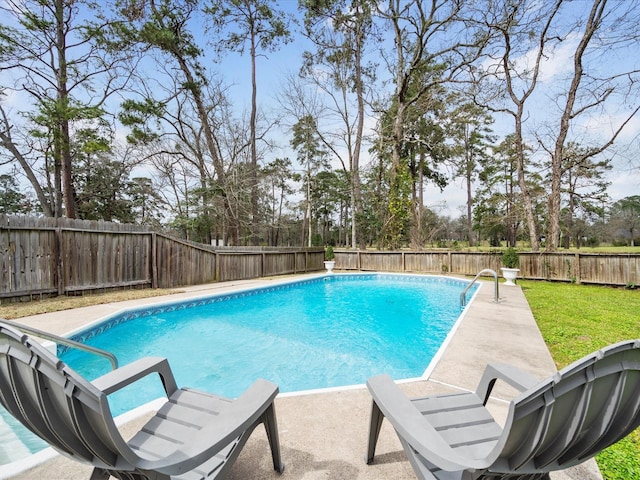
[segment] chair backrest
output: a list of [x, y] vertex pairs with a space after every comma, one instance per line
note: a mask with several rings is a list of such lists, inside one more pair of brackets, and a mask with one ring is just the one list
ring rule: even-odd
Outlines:
[[501, 452], [491, 471], [533, 473], [562, 469], [581, 463], [627, 435], [640, 425], [640, 339], [615, 344], [593, 353], [562, 370], [552, 377], [520, 395], [511, 404]]
[[36, 341], [5, 323], [0, 322], [0, 403], [27, 428], [63, 454], [80, 461], [104, 468], [125, 465], [135, 461], [135, 457], [118, 432], [109, 408], [106, 395], [71, 369]]

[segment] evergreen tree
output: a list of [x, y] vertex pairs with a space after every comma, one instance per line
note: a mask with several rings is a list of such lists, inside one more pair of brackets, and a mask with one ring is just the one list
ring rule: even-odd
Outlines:
[[305, 222], [307, 226], [307, 246], [312, 246], [313, 229], [312, 210], [312, 192], [315, 188], [315, 175], [321, 170], [328, 167], [327, 154], [318, 134], [317, 124], [314, 118], [308, 115], [301, 118], [293, 127], [293, 136], [291, 141], [291, 145], [298, 153], [298, 162], [304, 169], [303, 185], [305, 194]]
[[[29, 106], [21, 112], [30, 122], [24, 128], [29, 130], [29, 137], [39, 138], [40, 150], [30, 149], [31, 144], [22, 149], [6, 131], [1, 143], [19, 163], [36, 192], [46, 215], [76, 217], [72, 138], [77, 127], [100, 124], [106, 115], [104, 105], [108, 98], [123, 87], [130, 75], [123, 70], [128, 51], [112, 35], [119, 25], [102, 20], [97, 4], [90, 2], [55, 0], [48, 2], [33, 0], [18, 2], [10, 0], [0, 7], [6, 23], [0, 25], [0, 48], [3, 70], [10, 71], [16, 81], [14, 89], [27, 97]], [[53, 198], [49, 199], [40, 193], [43, 188], [32, 168], [45, 161], [39, 172], [54, 178], [46, 181], [46, 188], [53, 190]], [[29, 158], [21, 158], [25, 152], [30, 150]]]
[[28, 213], [28, 200], [26, 196], [19, 191], [19, 186], [14, 176], [6, 174], [0, 175], [0, 214], [21, 214]]

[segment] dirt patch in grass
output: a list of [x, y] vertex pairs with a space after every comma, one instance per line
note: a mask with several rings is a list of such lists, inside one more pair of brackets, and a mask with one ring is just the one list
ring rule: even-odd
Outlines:
[[0, 305], [0, 318], [13, 319], [34, 315], [59, 311], [95, 305], [152, 297], [183, 293], [179, 290], [167, 289], [132, 289], [101, 293], [90, 294], [81, 296], [62, 297], [58, 297], [39, 300], [33, 300], [29, 302], [12, 303]]

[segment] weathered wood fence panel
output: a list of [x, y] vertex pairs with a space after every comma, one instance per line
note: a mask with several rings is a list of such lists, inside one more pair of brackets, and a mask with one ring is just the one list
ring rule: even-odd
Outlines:
[[81, 292], [88, 290], [139, 286], [167, 288], [226, 280], [234, 280], [321, 270], [324, 252], [323, 248], [286, 248], [244, 247], [240, 250], [228, 247], [223, 249], [181, 240], [146, 230], [141, 226], [62, 219], [23, 217], [0, 215], [0, 299]]
[[519, 261], [520, 274], [522, 278], [551, 280], [572, 281], [578, 281], [578, 263], [583, 254], [578, 254], [578, 258], [575, 253], [523, 253], [519, 255], [520, 263]]
[[94, 288], [103, 288], [119, 286], [151, 285], [151, 234], [106, 232], [67, 230], [62, 237], [62, 282], [64, 292], [83, 291], [90, 285]]
[[[542, 280], [551, 280], [623, 286], [629, 284], [640, 285], [640, 254], [590, 253], [550, 253], [520, 252], [519, 257], [519, 278]], [[383, 251], [379, 252], [344, 250], [335, 250], [336, 270], [394, 271], [398, 272], [448, 273], [473, 276], [484, 269], [489, 268], [500, 274], [501, 254], [497, 252], [485, 252], [399, 251], [395, 252]]]
[[[392, 272], [401, 272], [405, 271], [404, 261], [404, 257], [396, 252], [371, 252], [367, 251], [365, 252], [360, 252], [360, 270], [376, 270]], [[337, 260], [338, 256], [336, 254], [336, 268], [342, 268]]]
[[216, 256], [214, 251], [207, 246], [200, 246], [154, 233], [155, 245], [156, 285], [160, 288], [171, 288], [179, 286], [201, 284], [216, 281]]
[[447, 272], [451, 270], [450, 255], [448, 252], [434, 253], [431, 255], [423, 255], [422, 252], [405, 252], [404, 256], [405, 258], [404, 263], [407, 271], [424, 272]]
[[296, 273], [296, 252], [264, 252], [262, 262], [264, 266], [263, 276], [269, 276], [283, 274], [289, 274]]
[[52, 230], [38, 231], [27, 229], [0, 229], [0, 298], [12, 296], [12, 292], [30, 290], [41, 294], [57, 293], [57, 256], [52, 252], [57, 242], [56, 237], [56, 232]]
[[262, 253], [234, 253], [220, 252], [217, 257], [219, 266], [219, 270], [218, 277], [220, 281], [225, 281], [256, 278], [262, 276]]
[[492, 269], [500, 273], [501, 259], [500, 255], [486, 252], [475, 252], [471, 255], [466, 254], [466, 252], [451, 252], [451, 263], [450, 272], [455, 274], [470, 275], [474, 275], [484, 269]]
[[580, 255], [578, 276], [581, 282], [586, 283], [612, 284], [616, 285], [629, 284], [640, 285], [640, 255], [627, 255], [623, 254], [617, 255], [604, 254], [592, 255]]
[[319, 252], [319, 259], [318, 257], [318, 253], [308, 252], [303, 252], [297, 251], [295, 255], [295, 272], [305, 272], [309, 265], [316, 265], [320, 268], [322, 268], [324, 257], [324, 252]]

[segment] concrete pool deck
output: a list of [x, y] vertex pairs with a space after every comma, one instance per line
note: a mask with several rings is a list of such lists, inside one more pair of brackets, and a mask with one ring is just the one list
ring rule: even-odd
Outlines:
[[[371, 399], [365, 385], [346, 389], [314, 392], [297, 395], [282, 394], [275, 401], [285, 472], [281, 475], [273, 471], [265, 433], [261, 428], [255, 430], [228, 476], [230, 480], [263, 479], [317, 480], [322, 479], [377, 479], [412, 480], [416, 478], [397, 437], [388, 422], [384, 421], [373, 465], [366, 465], [364, 460], [367, 438]], [[428, 379], [402, 383], [402, 388], [411, 396], [461, 389], [474, 390], [487, 363], [496, 362], [513, 364], [540, 378], [546, 377], [555, 371], [555, 366], [520, 287], [507, 287], [500, 283], [500, 303], [493, 302], [493, 282], [481, 282], [482, 286], [447, 345]], [[265, 279], [219, 283], [179, 289], [185, 292], [165, 297], [157, 297], [95, 306], [23, 318], [19, 322], [59, 334], [67, 333], [89, 323], [128, 308], [232, 291], [249, 287], [267, 285], [282, 281], [283, 276]], [[92, 468], [58, 456], [39, 465], [9, 478], [23, 480], [49, 479], [60, 480], [88, 479]], [[594, 460], [576, 467], [551, 474], [552, 480], [602, 480]], [[507, 401], [513, 393], [506, 386], [496, 389], [490, 403], [493, 414], [499, 421], [507, 416]], [[135, 431], [147, 417], [142, 417], [124, 425], [122, 431], [125, 437]]]

